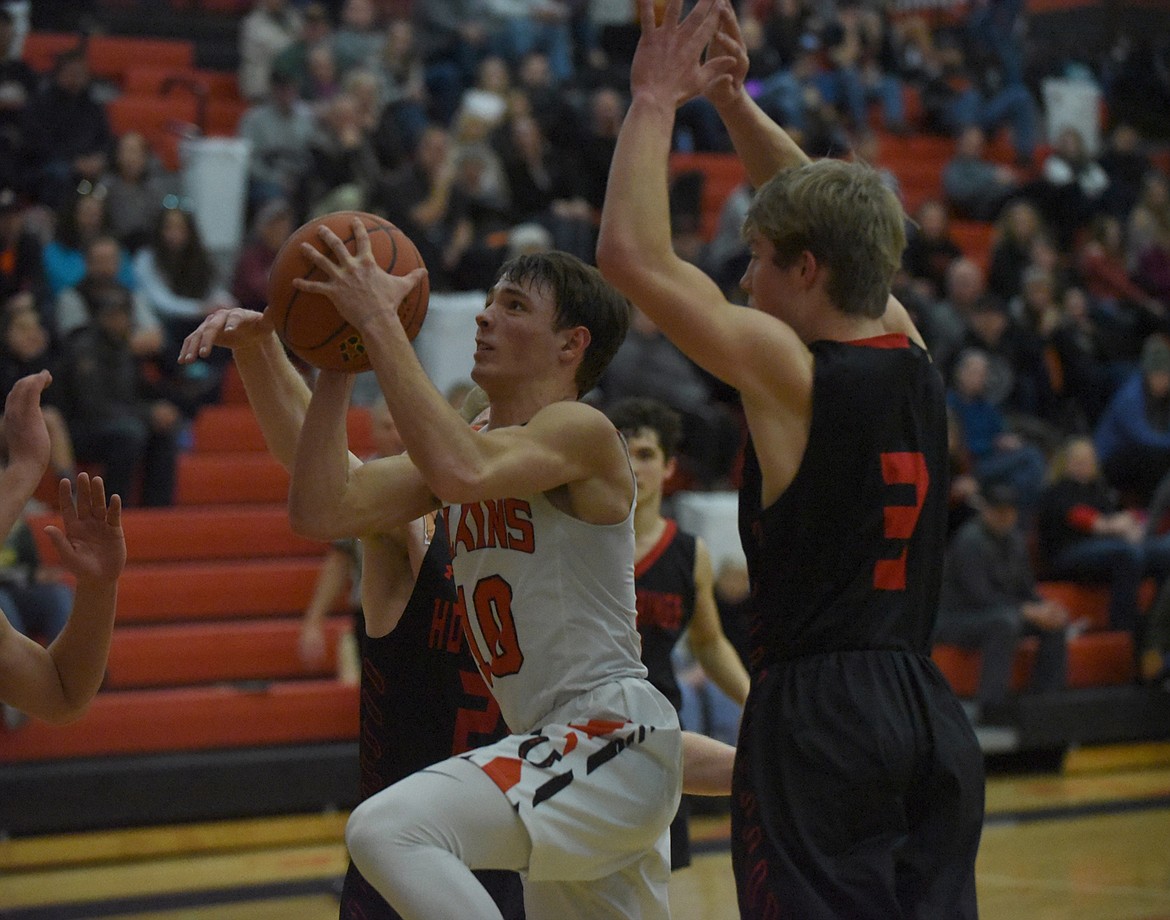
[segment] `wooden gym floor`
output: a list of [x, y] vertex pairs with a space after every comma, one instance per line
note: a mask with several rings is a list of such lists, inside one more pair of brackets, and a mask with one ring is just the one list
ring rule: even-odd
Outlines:
[[[347, 864], [341, 839], [345, 815], [332, 814], [127, 830], [0, 841], [0, 917], [4, 920], [74, 920], [79, 917], [130, 920], [332, 920], [338, 916], [334, 889]], [[988, 920], [1170, 920], [1170, 743], [1081, 749], [1070, 752], [1060, 773], [990, 776], [987, 791], [988, 815], [978, 867], [981, 916]], [[737, 917], [727, 851], [728, 819], [718, 814], [694, 819], [696, 864], [672, 878], [671, 894], [674, 920], [730, 920]]]

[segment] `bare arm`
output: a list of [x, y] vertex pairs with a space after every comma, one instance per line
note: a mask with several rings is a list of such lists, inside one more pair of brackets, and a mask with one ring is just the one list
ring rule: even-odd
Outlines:
[[302, 618], [299, 642], [299, 651], [302, 662], [308, 665], [319, 665], [325, 658], [325, 641], [324, 624], [337, 598], [350, 588], [351, 557], [345, 550], [337, 546], [331, 546], [323, 557], [309, 602]]
[[63, 525], [46, 527], [63, 563], [77, 579], [72, 613], [64, 629], [47, 649], [15, 631], [4, 616], [0, 616], [0, 699], [32, 715], [53, 722], [67, 722], [80, 717], [98, 691], [105, 673], [115, 616], [118, 580], [125, 563], [126, 551], [121, 525], [121, 502], [119, 496], [112, 496], [107, 507], [102, 481], [82, 473], [78, 475], [76, 504], [69, 480], [61, 480], [59, 492]]
[[726, 0], [702, 0], [682, 22], [678, 22], [678, 2], [669, 3], [661, 28], [653, 25], [651, 0], [642, 0], [643, 31], [631, 74], [633, 100], [622, 127], [611, 165], [596, 260], [605, 276], [651, 318], [681, 350], [715, 376], [738, 389], [747, 401], [776, 399], [776, 394], [799, 390], [802, 380], [811, 383], [811, 362], [807, 350], [788, 326], [755, 310], [746, 310], [728, 302], [711, 278], [676, 255], [671, 244], [668, 187], [670, 140], [676, 106], [699, 93], [730, 59], [723, 57], [701, 64], [699, 57], [709, 37], [727, 13], [720, 12]]
[[214, 311], [184, 340], [178, 363], [186, 364], [208, 356], [215, 345], [230, 348], [250, 404], [262, 430], [268, 451], [287, 469], [292, 468], [297, 440], [310, 397], [309, 387], [287, 356], [270, 321], [265, 314], [241, 308], [228, 308]]
[[707, 676], [729, 697], [742, 706], [746, 700], [750, 684], [750, 679], [739, 655], [723, 631], [713, 590], [714, 577], [710, 554], [704, 542], [697, 538], [694, 581], [695, 585], [695, 609], [688, 631], [688, 640], [691, 651]]
[[7, 534], [20, 518], [28, 501], [32, 497], [46, 470], [50, 453], [50, 439], [40, 404], [41, 395], [52, 379], [47, 370], [18, 379], [6, 398], [3, 431], [7, 446], [8, 464], [0, 475], [0, 533]]
[[690, 795], [711, 796], [730, 795], [736, 748], [708, 736], [689, 731], [683, 731], [683, 792]]
[[353, 376], [337, 372], [320, 371], [314, 388], [297, 445], [290, 486], [289, 513], [294, 531], [311, 539], [332, 540], [386, 533], [436, 508], [438, 503], [407, 455], [373, 460], [354, 466], [346, 446], [346, 415]]

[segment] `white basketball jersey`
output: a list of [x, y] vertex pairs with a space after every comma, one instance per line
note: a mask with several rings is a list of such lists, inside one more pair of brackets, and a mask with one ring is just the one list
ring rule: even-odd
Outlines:
[[446, 517], [454, 571], [471, 651], [512, 732], [524, 732], [539, 726], [551, 712], [601, 685], [625, 678], [646, 678], [635, 621], [633, 504], [625, 521], [611, 525], [589, 524], [558, 510], [542, 493], [532, 496], [449, 506]]

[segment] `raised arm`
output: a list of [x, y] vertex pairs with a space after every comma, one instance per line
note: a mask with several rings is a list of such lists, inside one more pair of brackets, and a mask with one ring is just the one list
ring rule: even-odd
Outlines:
[[184, 340], [178, 363], [187, 364], [208, 356], [214, 346], [230, 348], [250, 404], [261, 427], [268, 451], [287, 469], [292, 468], [298, 438], [310, 397], [309, 386], [289, 359], [270, 321], [263, 313], [241, 308], [228, 308], [214, 311]]
[[8, 534], [21, 516], [27, 503], [32, 497], [46, 470], [50, 454], [50, 440], [40, 403], [41, 395], [52, 379], [47, 370], [18, 379], [6, 398], [3, 422], [4, 437], [7, 445], [7, 464], [0, 476], [0, 533]]
[[774, 318], [728, 303], [715, 283], [696, 267], [679, 258], [672, 249], [668, 191], [670, 141], [676, 107], [740, 65], [737, 57], [723, 56], [701, 61], [703, 50], [728, 16], [733, 16], [724, 0], [702, 0], [685, 19], [679, 20], [680, 0], [669, 2], [661, 25], [654, 25], [652, 0], [641, 0], [643, 29], [631, 72], [632, 101], [618, 138], [609, 176], [597, 252], [597, 263], [604, 275], [657, 324], [681, 350], [715, 376], [738, 389], [748, 402], [774, 400], [777, 393], [796, 392], [811, 378], [809, 354], [790, 327]]
[[116, 609], [118, 579], [125, 564], [126, 552], [121, 523], [121, 497], [112, 495], [107, 506], [102, 481], [82, 473], [78, 475], [76, 503], [69, 480], [61, 480], [59, 492], [63, 525], [46, 527], [64, 565], [77, 578], [72, 612], [63, 630], [46, 649], [16, 631], [4, 617], [0, 615], [0, 699], [25, 712], [51, 722], [68, 722], [81, 716], [97, 692], [105, 674]]

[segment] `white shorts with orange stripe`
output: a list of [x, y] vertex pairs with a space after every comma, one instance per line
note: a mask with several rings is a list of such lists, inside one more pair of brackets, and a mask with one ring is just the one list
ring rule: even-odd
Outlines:
[[667, 916], [652, 906], [659, 902], [665, 912], [669, 865], [669, 825], [676, 812], [681, 794], [681, 733], [673, 707], [644, 680], [624, 680], [602, 686], [553, 712], [542, 726], [526, 734], [516, 734], [462, 756], [484, 770], [516, 809], [533, 842], [526, 880], [526, 900], [545, 882], [591, 882], [580, 887], [609, 903], [616, 892], [607, 895], [597, 882], [613, 875], [619, 889], [641, 888], [637, 904], [629, 903], [627, 915], [615, 904], [613, 916], [648, 917]]

